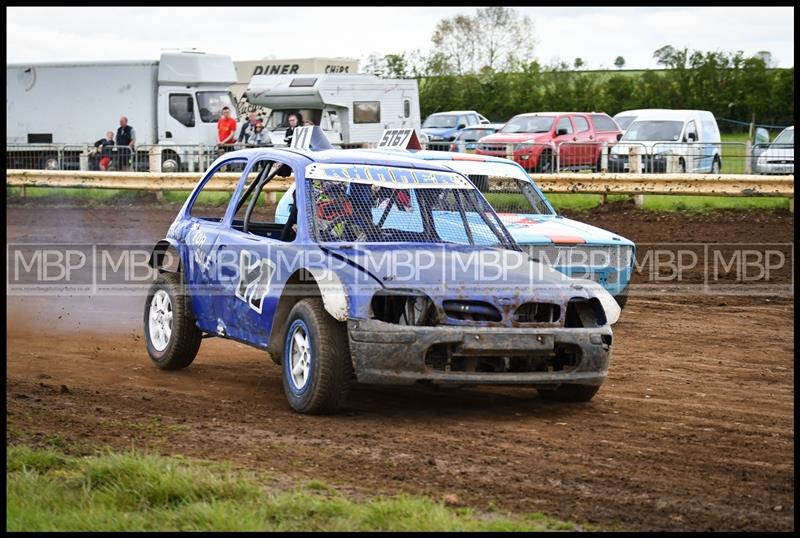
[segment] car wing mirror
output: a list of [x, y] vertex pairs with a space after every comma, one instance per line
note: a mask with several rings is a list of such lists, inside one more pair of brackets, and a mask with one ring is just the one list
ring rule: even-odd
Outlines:
[[688, 141], [694, 142], [697, 140], [697, 136], [696, 133], [688, 133], [687, 137], [688, 139]]
[[616, 138], [617, 141], [621, 140], [622, 136], [623, 138], [623, 133], [617, 133]]
[[463, 124], [458, 124], [457, 128], [458, 130], [462, 130], [462, 129], [466, 128], [466, 125], [462, 123]]
[[559, 136], [567, 135], [568, 134], [568, 130], [565, 128], [560, 128], [556, 130], [556, 135]]

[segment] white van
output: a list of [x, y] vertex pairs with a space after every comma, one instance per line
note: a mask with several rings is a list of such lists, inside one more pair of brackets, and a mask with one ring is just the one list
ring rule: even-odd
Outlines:
[[668, 172], [668, 163], [673, 162], [676, 172], [705, 173], [719, 173], [721, 169], [721, 138], [715, 117], [710, 111], [694, 110], [647, 109], [637, 111], [636, 119], [630, 124], [621, 139], [610, 151], [608, 167], [610, 172], [630, 172], [629, 155], [634, 149], [641, 155], [641, 169], [633, 172]]

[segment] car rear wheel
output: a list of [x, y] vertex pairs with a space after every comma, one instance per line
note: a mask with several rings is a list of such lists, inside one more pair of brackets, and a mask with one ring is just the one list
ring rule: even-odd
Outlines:
[[282, 364], [284, 392], [292, 409], [300, 413], [309, 414], [334, 413], [340, 409], [348, 394], [353, 373], [347, 339], [346, 324], [337, 321], [326, 312], [321, 298], [308, 298], [298, 302], [292, 309], [288, 316], [284, 338], [284, 350]]
[[147, 351], [153, 363], [161, 369], [174, 370], [185, 368], [192, 363], [199, 349], [202, 338], [202, 332], [196, 325], [190, 309], [188, 297], [185, 293], [182, 279], [180, 273], [161, 273], [148, 292], [144, 310], [144, 328]]
[[583, 402], [591, 400], [598, 391], [601, 385], [587, 385], [565, 384], [555, 389], [538, 389], [539, 394], [546, 400], [565, 402]]

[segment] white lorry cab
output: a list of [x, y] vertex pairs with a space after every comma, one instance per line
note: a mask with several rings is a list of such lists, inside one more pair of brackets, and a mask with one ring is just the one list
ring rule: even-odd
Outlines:
[[80, 156], [108, 131], [116, 132], [121, 116], [126, 116], [135, 133], [136, 160], [148, 163], [154, 153], [160, 157], [166, 171], [205, 169], [202, 163], [188, 168], [181, 155], [197, 154], [197, 145], [214, 146], [217, 141], [217, 122], [224, 106], [228, 106], [236, 120], [236, 106], [229, 88], [237, 80], [234, 65], [230, 56], [189, 51], [162, 53], [158, 61], [82, 62], [26, 64], [7, 64], [7, 157], [12, 160], [24, 157], [31, 168], [82, 169], [86, 162]]
[[259, 75], [252, 78], [245, 94], [249, 103], [270, 108], [271, 112], [265, 126], [270, 132], [273, 145], [283, 146], [290, 113], [300, 113], [304, 122], [308, 120], [321, 127], [331, 144], [340, 147], [361, 147], [376, 143], [387, 128], [420, 128], [420, 113], [417, 81], [412, 79], [385, 79], [369, 74], [309, 74], [305, 75]]
[[[695, 110], [646, 109], [637, 111], [636, 119], [630, 124], [619, 142], [611, 149], [609, 157], [609, 172], [662, 172], [719, 173], [721, 169], [721, 138], [715, 117], [710, 111]], [[640, 170], [631, 170], [630, 162], [636, 162], [629, 156], [634, 153], [640, 155]]]

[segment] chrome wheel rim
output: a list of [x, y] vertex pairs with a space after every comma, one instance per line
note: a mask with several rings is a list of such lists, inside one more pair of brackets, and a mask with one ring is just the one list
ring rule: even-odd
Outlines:
[[305, 330], [302, 326], [297, 326], [291, 336], [290, 347], [290, 374], [294, 385], [298, 390], [302, 390], [308, 382], [311, 364], [311, 355], [310, 342], [307, 334]]
[[149, 313], [149, 330], [150, 340], [155, 350], [160, 352], [165, 350], [170, 341], [172, 329], [173, 311], [170, 298], [166, 291], [162, 290], [158, 290], [154, 295], [151, 301]]

